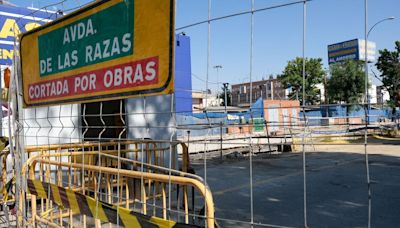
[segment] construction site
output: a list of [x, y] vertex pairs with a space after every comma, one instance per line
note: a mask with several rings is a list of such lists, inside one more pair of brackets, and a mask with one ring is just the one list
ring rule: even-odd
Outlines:
[[[311, 92], [306, 90], [306, 8], [314, 2], [302, 0], [256, 8], [252, 0], [251, 9], [216, 17], [211, 17], [211, 0], [208, 1], [208, 20], [176, 25], [180, 5], [174, 0], [102, 0], [90, 1], [68, 11], [22, 8], [0, 2], [0, 20], [14, 36], [0, 44], [8, 44], [14, 56], [1, 66], [2, 111], [0, 146], [0, 227], [209, 227], [397, 227], [400, 222], [400, 109], [389, 102], [371, 102], [367, 79], [357, 103], [329, 102], [327, 97], [316, 103], [305, 101]], [[253, 85], [253, 35], [255, 15], [292, 7], [299, 12], [303, 24], [301, 49], [302, 87], [296, 92], [286, 90], [278, 79], [261, 79]], [[227, 105], [228, 83], [214, 82], [215, 87], [223, 86], [222, 94], [213, 95], [209, 78], [212, 67], [216, 72], [217, 78], [223, 66], [211, 64], [212, 27], [224, 22], [226, 27], [235, 27], [230, 18], [243, 17], [249, 18], [249, 55], [240, 58], [248, 63], [249, 81], [232, 85], [231, 104]], [[189, 29], [202, 25], [208, 37], [200, 42], [205, 44], [203, 59], [206, 78], [204, 91], [195, 93], [192, 84], [192, 67], [197, 59]], [[365, 60], [369, 57], [365, 38]], [[342, 61], [341, 56], [328, 62]], [[355, 40], [358, 45], [364, 41]]]

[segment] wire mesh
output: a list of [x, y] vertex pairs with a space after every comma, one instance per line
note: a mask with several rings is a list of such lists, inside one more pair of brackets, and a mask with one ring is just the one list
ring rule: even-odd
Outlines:
[[[3, 192], [2, 196], [12, 194], [7, 202], [16, 202], [18, 197], [25, 199], [17, 205], [19, 213], [23, 213], [23, 225], [30, 225], [33, 221], [61, 226], [113, 226], [108, 222], [94, 220], [89, 216], [74, 213], [72, 209], [59, 207], [51, 197], [51, 186], [47, 185], [47, 198], [38, 200], [30, 195], [24, 179], [36, 179], [78, 192], [95, 199], [95, 219], [100, 217], [99, 205], [106, 203], [116, 206], [117, 214], [124, 208], [144, 214], [174, 221], [208, 227], [210, 219], [223, 227], [277, 227], [308, 226], [310, 217], [318, 217], [313, 186], [305, 177], [307, 172], [314, 181], [313, 172], [336, 169], [328, 160], [322, 165], [316, 164], [318, 159], [328, 159], [319, 154], [338, 150], [345, 153], [366, 153], [365, 168], [367, 172], [367, 217], [360, 216], [371, 222], [372, 198], [368, 158], [368, 147], [382, 144], [368, 141], [368, 137], [389, 133], [391, 128], [398, 125], [398, 116], [393, 117], [389, 111], [383, 108], [375, 113], [362, 103], [352, 112], [347, 113], [348, 105], [302, 105], [283, 101], [277, 105], [262, 101], [262, 106], [253, 106], [245, 112], [229, 112], [222, 107], [211, 112], [195, 113], [190, 110], [176, 111], [175, 106], [178, 99], [175, 94], [82, 104], [72, 104], [38, 108], [22, 108], [20, 93], [16, 86], [18, 78], [14, 75], [12, 85], [7, 120], [2, 119], [3, 135], [9, 137], [9, 147], [4, 149], [1, 154], [3, 175], [1, 183], [2, 187], [11, 180], [12, 170], [22, 170], [24, 165], [29, 164], [19, 181], [22, 189], [15, 189], [13, 194]], [[211, 63], [212, 23], [229, 17], [211, 18], [211, 0], [208, 0], [208, 24], [206, 90], [205, 103], [209, 97], [208, 86]], [[252, 76], [252, 62], [254, 14], [265, 12], [255, 9], [253, 0], [251, 10], [234, 16], [250, 13], [251, 20], [249, 68]], [[333, 158], [339, 167], [359, 162], [360, 158], [353, 154], [346, 158]], [[179, 183], [177, 176], [201, 182], [201, 187]], [[362, 197], [355, 200], [363, 210], [364, 201]], [[206, 209], [215, 205], [215, 214], [210, 215]], [[201, 22], [178, 28], [179, 30], [204, 23]], [[250, 87], [250, 106], [253, 102], [252, 85]], [[306, 1], [297, 1], [289, 4], [302, 4], [305, 8]], [[9, 223], [9, 217], [4, 214], [0, 218], [8, 218], [2, 223]], [[18, 162], [13, 165], [10, 161], [12, 155]], [[345, 201], [346, 197], [339, 196], [334, 199]], [[118, 216], [116, 226], [123, 225]], [[310, 154], [311, 161], [306, 160], [306, 154]], [[363, 183], [361, 173], [357, 182]], [[278, 180], [289, 180], [295, 183], [282, 182]], [[286, 191], [291, 192], [286, 195], [279, 194]], [[142, 174], [135, 177], [135, 171]], [[29, 163], [31, 158], [37, 163]], [[306, 192], [306, 186], [312, 190]]]

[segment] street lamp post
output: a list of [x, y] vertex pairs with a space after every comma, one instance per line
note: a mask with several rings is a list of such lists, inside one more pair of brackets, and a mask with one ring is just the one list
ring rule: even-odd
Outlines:
[[[367, 31], [368, 25], [368, 0], [365, 0], [365, 34], [365, 54], [364, 52], [365, 62], [365, 103], [369, 103], [368, 88], [368, 37], [371, 31], [380, 23], [387, 20], [392, 20], [395, 18], [393, 17], [386, 18], [382, 20], [381, 20], [376, 23]], [[369, 162], [367, 146], [367, 133], [368, 129], [367, 129], [369, 122], [369, 107], [367, 107], [365, 126], [364, 137], [364, 150], [365, 156], [366, 174], [367, 178], [368, 198], [368, 226], [366, 227], [370, 228], [371, 226], [371, 217], [372, 211], [371, 213], [372, 208], [371, 201], [371, 187], [369, 167]]]
[[224, 89], [224, 100], [225, 110], [225, 114], [227, 114], [227, 91], [229, 84], [230, 83], [223, 83]]
[[392, 16], [391, 17], [385, 18], [375, 23], [369, 30], [367, 34], [367, 39], [370, 33], [374, 28], [375, 27], [379, 24], [387, 20], [393, 20], [396, 18]]
[[224, 67], [221, 65], [216, 65], [212, 67], [217, 70], [217, 94], [219, 89], [220, 89], [219, 86], [219, 69], [222, 69]]
[[369, 104], [368, 105], [367, 109], [367, 118], [366, 120], [369, 125], [369, 117], [370, 101], [370, 97], [368, 89], [369, 70], [368, 69], [368, 38], [372, 30], [379, 24], [385, 21], [395, 19], [395, 17], [388, 17], [381, 20], [377, 22], [367, 31], [367, 15], [366, 13], [365, 24], [365, 49], [364, 53], [365, 69], [365, 103]]

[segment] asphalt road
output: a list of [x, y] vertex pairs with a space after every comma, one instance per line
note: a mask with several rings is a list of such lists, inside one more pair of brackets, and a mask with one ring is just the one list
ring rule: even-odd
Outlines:
[[[323, 152], [307, 152], [307, 223], [309, 227], [367, 227], [368, 221], [368, 200], [365, 161], [362, 146], [356, 148], [346, 145], [341, 146], [332, 146], [316, 149]], [[253, 157], [253, 182], [254, 224], [262, 223], [253, 227], [264, 227], [268, 225], [288, 227], [304, 227], [303, 201], [302, 153], [288, 153], [280, 155], [266, 155]], [[207, 162], [207, 180], [213, 193], [218, 224], [222, 227], [250, 227], [251, 215], [250, 210], [250, 162], [248, 158], [241, 158], [237, 159], [226, 159], [221, 163], [218, 159]], [[395, 145], [378, 146], [368, 148], [372, 151], [369, 157], [370, 163], [372, 198], [372, 206], [371, 227], [400, 227], [400, 145]], [[204, 165], [202, 160], [192, 162], [196, 173], [204, 177]]]

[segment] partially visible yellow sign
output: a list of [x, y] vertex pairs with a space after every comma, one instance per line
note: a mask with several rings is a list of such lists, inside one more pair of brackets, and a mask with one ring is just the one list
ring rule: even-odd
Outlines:
[[61, 18], [51, 23], [33, 30], [22, 35], [20, 45], [23, 85], [23, 94], [25, 106], [39, 106], [63, 103], [71, 103], [117, 99], [130, 97], [171, 93], [173, 89], [174, 23], [174, 0], [110, 0], [96, 2], [76, 12]]

